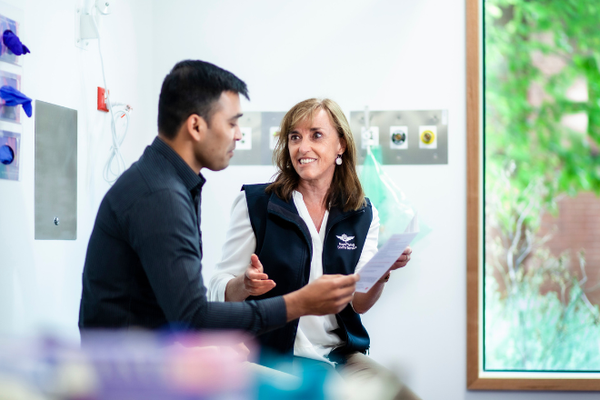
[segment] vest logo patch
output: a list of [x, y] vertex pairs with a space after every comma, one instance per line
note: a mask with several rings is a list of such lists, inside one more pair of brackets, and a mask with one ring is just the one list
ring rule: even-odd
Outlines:
[[338, 247], [336, 247], [340, 250], [353, 250], [357, 249], [357, 247], [355, 243], [351, 243], [349, 242], [355, 238], [355, 236], [348, 236], [345, 234], [340, 235], [342, 236], [335, 236], [342, 241], [338, 243]]

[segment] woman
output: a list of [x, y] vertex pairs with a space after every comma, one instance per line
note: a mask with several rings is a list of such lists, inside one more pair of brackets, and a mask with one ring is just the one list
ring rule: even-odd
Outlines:
[[[379, 223], [377, 211], [365, 197], [356, 172], [356, 148], [348, 123], [340, 107], [331, 100], [308, 99], [294, 106], [283, 118], [274, 155], [278, 173], [273, 184], [245, 185], [234, 203], [231, 222], [223, 252], [223, 256], [210, 283], [209, 298], [215, 301], [239, 301], [277, 296], [296, 290], [324, 274], [356, 274], [377, 251]], [[369, 310], [379, 298], [392, 270], [405, 266], [410, 259], [411, 250], [407, 249], [386, 274], [368, 293], [356, 293], [352, 302], [340, 314], [321, 316], [306, 316], [259, 337], [261, 345], [281, 353], [336, 364], [340, 371], [366, 368], [381, 376], [383, 370], [364, 355], [369, 347], [369, 337], [358, 315]]]

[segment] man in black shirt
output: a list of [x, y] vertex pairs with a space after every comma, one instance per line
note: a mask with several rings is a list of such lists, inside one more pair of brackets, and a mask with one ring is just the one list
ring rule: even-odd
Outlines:
[[229, 72], [203, 61], [183, 61], [176, 65], [163, 82], [159, 102], [158, 135], [137, 162], [124, 172], [105, 196], [100, 206], [88, 246], [83, 274], [83, 288], [79, 319], [80, 330], [99, 328], [124, 328], [137, 327], [153, 329], [175, 326], [179, 329], [236, 329], [258, 334], [279, 327], [301, 316], [334, 314], [342, 310], [352, 298], [357, 276], [327, 275], [295, 292], [279, 297], [257, 301], [216, 303], [207, 301], [201, 270], [202, 245], [200, 227], [201, 188], [205, 181], [200, 172], [203, 167], [217, 172], [227, 167], [237, 141], [242, 138], [238, 122], [241, 115], [239, 93], [248, 98], [246, 84]]

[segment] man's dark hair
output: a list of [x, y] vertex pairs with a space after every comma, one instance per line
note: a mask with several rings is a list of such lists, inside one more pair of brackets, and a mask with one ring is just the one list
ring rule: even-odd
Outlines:
[[190, 115], [195, 114], [202, 116], [208, 125], [215, 110], [215, 105], [224, 91], [230, 91], [240, 94], [249, 99], [247, 88], [246, 84], [233, 74], [210, 63], [198, 60], [187, 60], [177, 63], [166, 77], [163, 82], [159, 99], [158, 120], [158, 129], [161, 134], [170, 139], [174, 139], [180, 127]]

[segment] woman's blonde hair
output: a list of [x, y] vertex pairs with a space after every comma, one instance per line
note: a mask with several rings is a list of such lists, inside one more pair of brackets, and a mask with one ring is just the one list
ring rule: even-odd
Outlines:
[[342, 156], [342, 165], [336, 165], [331, 185], [324, 201], [327, 209], [334, 207], [341, 207], [344, 211], [357, 210], [365, 204], [365, 196], [356, 171], [356, 161], [357, 155], [355, 142], [347, 120], [339, 105], [330, 99], [317, 99], [313, 98], [298, 103], [284, 116], [278, 134], [278, 142], [274, 151], [273, 159], [278, 170], [275, 181], [266, 188], [267, 192], [275, 194], [286, 201], [290, 201], [293, 192], [298, 186], [300, 178], [293, 166], [288, 147], [289, 134], [298, 124], [307, 119], [311, 120], [320, 109], [325, 110], [338, 134], [340, 142], [347, 148]]

